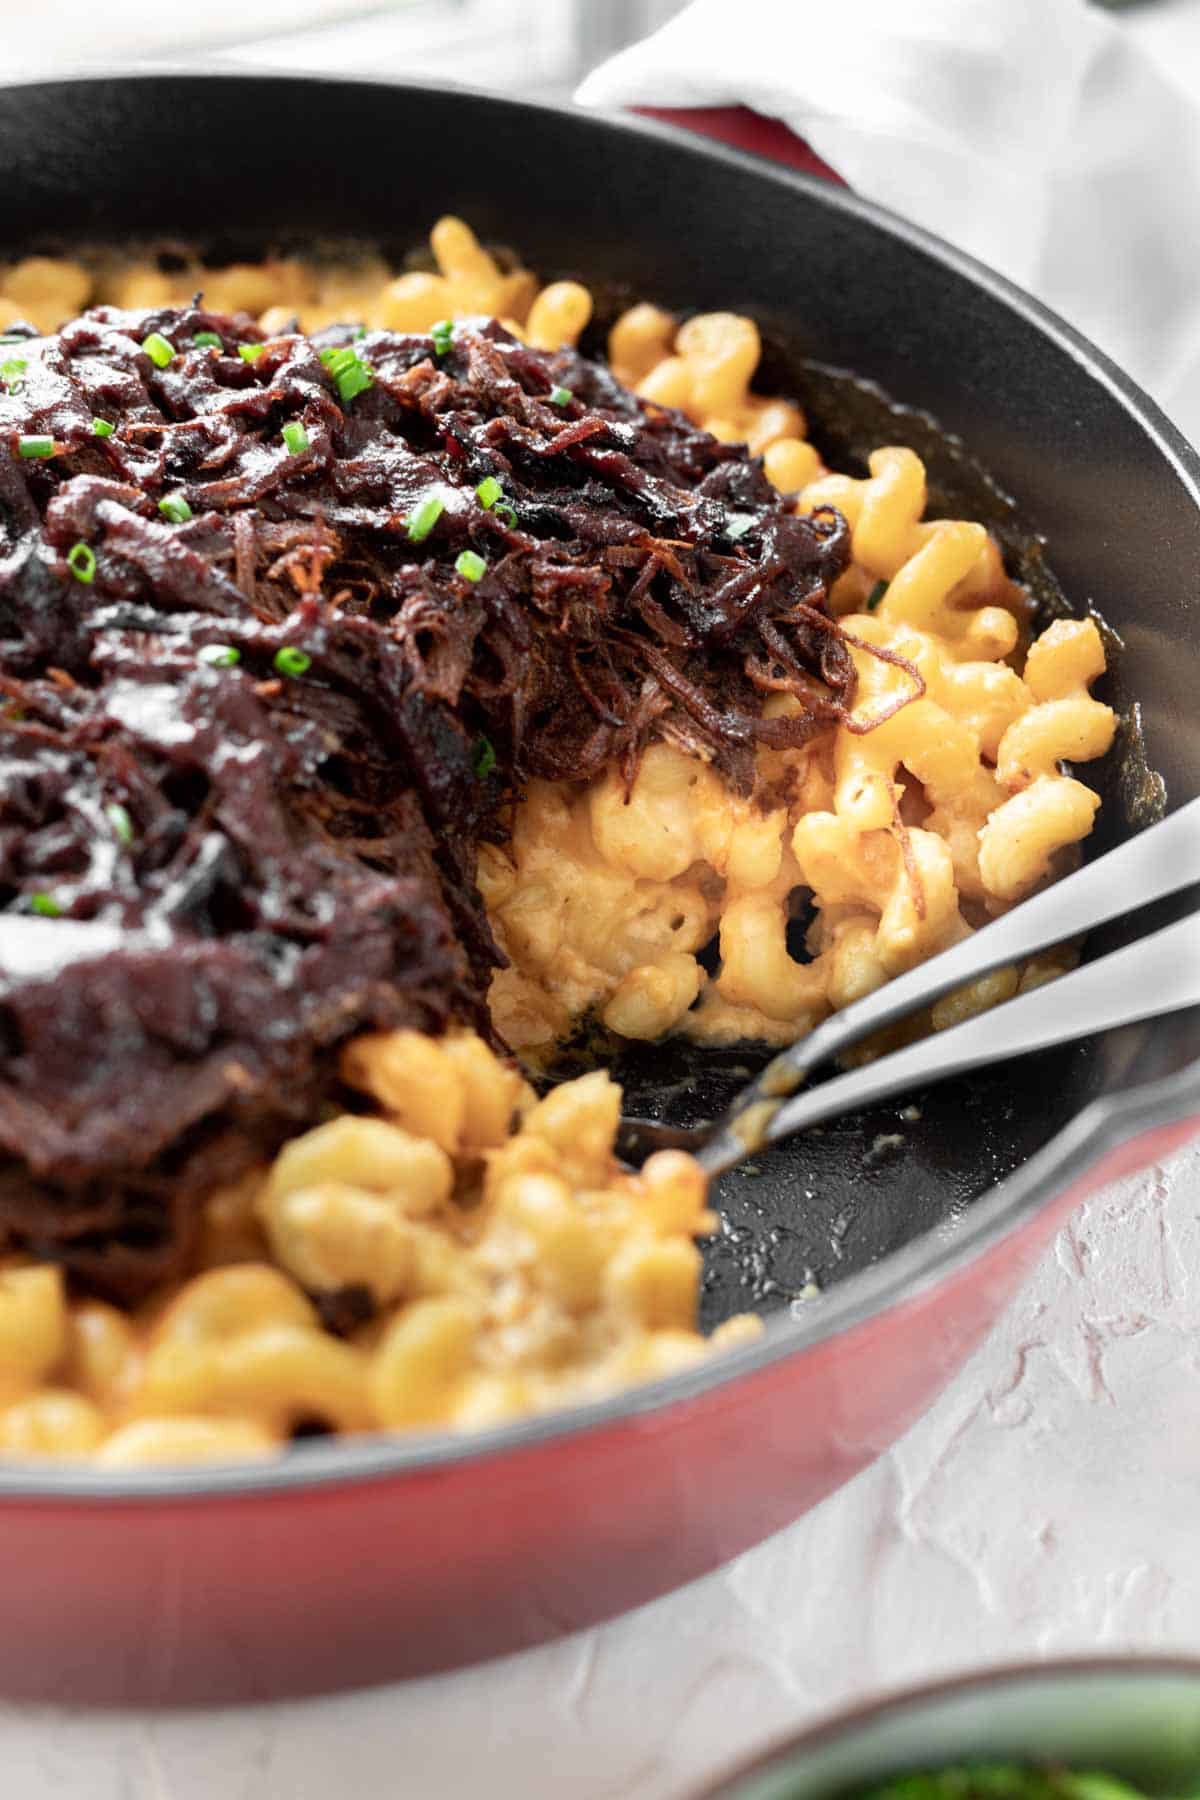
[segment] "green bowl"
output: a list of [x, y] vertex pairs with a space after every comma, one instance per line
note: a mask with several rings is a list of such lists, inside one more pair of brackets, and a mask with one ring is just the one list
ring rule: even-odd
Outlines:
[[898, 1694], [854, 1709], [788, 1740], [705, 1791], [704, 1800], [849, 1800], [903, 1773], [989, 1762], [1051, 1764], [1115, 1775], [1151, 1796], [1200, 1796], [1200, 1660], [1116, 1658], [1029, 1665], [982, 1672]]

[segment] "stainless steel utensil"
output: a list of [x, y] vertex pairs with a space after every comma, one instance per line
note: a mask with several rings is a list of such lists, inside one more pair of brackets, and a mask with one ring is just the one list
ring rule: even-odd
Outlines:
[[1025, 902], [965, 940], [841, 1011], [781, 1053], [737, 1097], [721, 1120], [686, 1130], [646, 1120], [623, 1117], [617, 1139], [618, 1155], [634, 1164], [659, 1147], [685, 1148], [713, 1175], [721, 1174], [746, 1156], [812, 1125], [959, 1072], [1200, 1003], [1200, 914], [1194, 913], [1124, 948], [949, 1028], [828, 1081], [802, 1096], [796, 1092], [814, 1070], [885, 1027], [997, 969], [1200, 882], [1200, 804], [1198, 799]]

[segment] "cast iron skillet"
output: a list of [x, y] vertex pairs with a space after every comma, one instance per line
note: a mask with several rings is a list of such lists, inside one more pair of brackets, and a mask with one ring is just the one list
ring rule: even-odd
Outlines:
[[[919, 1413], [982, 1334], [1045, 1239], [1087, 1187], [1200, 1131], [1200, 1018], [1189, 1012], [915, 1095], [918, 1119], [887, 1106], [764, 1158], [721, 1189], [725, 1228], [707, 1252], [706, 1323], [751, 1305], [772, 1316], [763, 1343], [702, 1370], [590, 1407], [473, 1437], [308, 1442], [279, 1465], [114, 1476], [13, 1466], [0, 1471], [0, 1689], [138, 1701], [308, 1690], [471, 1660], [585, 1624], [689, 1579], [783, 1525], [875, 1456]], [[845, 193], [661, 128], [420, 87], [259, 76], [156, 75], [24, 86], [0, 92], [0, 253], [167, 236], [199, 243], [220, 259], [355, 234], [400, 257], [449, 209], [550, 277], [571, 272], [595, 284], [609, 313], [623, 291], [679, 308], [751, 311], [771, 342], [763, 386], [799, 394], [827, 451], [850, 468], [877, 441], [910, 442], [928, 457], [938, 503], [992, 523], [1051, 611], [1060, 603], [1038, 541], [1076, 610], [1093, 604], [1123, 640], [1110, 690], [1127, 719], [1108, 772], [1102, 843], [1127, 835], [1163, 804], [1179, 805], [1200, 788], [1199, 460], [1143, 395], [1066, 326], [972, 261]], [[749, 1062], [652, 1048], [623, 1058], [631, 1108], [687, 1119], [709, 1112]], [[850, 368], [894, 398], [835, 374]]]

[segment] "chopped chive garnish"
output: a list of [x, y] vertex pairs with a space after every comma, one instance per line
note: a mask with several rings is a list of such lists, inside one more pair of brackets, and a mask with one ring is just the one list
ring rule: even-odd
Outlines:
[[160, 369], [166, 368], [174, 359], [175, 351], [169, 341], [160, 332], [153, 332], [142, 341], [141, 347], [156, 367]]
[[748, 513], [736, 513], [728, 516], [725, 528], [725, 535], [730, 541], [737, 542], [750, 530], [755, 523], [755, 515]]
[[406, 520], [407, 535], [410, 541], [416, 543], [423, 542], [429, 535], [444, 510], [444, 502], [438, 495], [430, 493], [426, 495], [416, 506]]
[[65, 559], [75, 578], [83, 584], [91, 584], [95, 576], [97, 561], [94, 551], [84, 541], [78, 541], [72, 548]]
[[132, 843], [134, 834], [131, 817], [125, 805], [115, 802], [105, 805], [105, 813], [116, 837], [126, 847]]
[[497, 758], [493, 744], [487, 736], [481, 735], [474, 744], [472, 758], [474, 772], [478, 779], [485, 779], [496, 766]]
[[439, 357], [444, 355], [450, 350], [453, 340], [453, 323], [448, 319], [443, 319], [434, 324], [431, 331], [431, 336], [435, 353]]
[[28, 435], [19, 437], [17, 446], [19, 456], [28, 459], [44, 459], [53, 457], [56, 453], [56, 445], [53, 437], [40, 435]]
[[308, 450], [310, 445], [308, 434], [304, 425], [298, 421], [289, 421], [282, 429], [282, 439], [289, 453], [296, 455], [302, 454]]
[[14, 388], [18, 385], [28, 366], [27, 360], [18, 358], [11, 358], [0, 364], [0, 375], [8, 387]]
[[92, 432], [95, 437], [106, 438], [113, 435], [115, 428], [112, 423], [96, 416], [92, 421]]
[[279, 674], [291, 677], [303, 675], [311, 666], [312, 658], [307, 652], [292, 646], [286, 646], [277, 651], [273, 659], [273, 666]]
[[169, 522], [180, 524], [190, 521], [194, 515], [190, 506], [182, 494], [164, 496], [158, 503], [158, 510]]
[[354, 336], [356, 341], [364, 338], [367, 334], [367, 330], [366, 326], [361, 324], [355, 329]]
[[29, 897], [29, 905], [30, 911], [37, 915], [48, 918], [56, 918], [62, 915], [62, 907], [50, 894], [43, 892], [36, 892]]
[[560, 407], [566, 406], [572, 397], [572, 389], [562, 385], [556, 385], [551, 391], [548, 397], [550, 404]]
[[471, 550], [463, 550], [455, 561], [455, 568], [457, 573], [473, 583], [479, 582], [484, 576], [487, 567], [486, 560]]
[[356, 352], [349, 346], [333, 346], [320, 351], [320, 360], [324, 367], [335, 376], [358, 360]]
[[356, 359], [354, 365], [337, 376], [336, 383], [341, 401], [347, 403], [373, 385], [373, 377], [366, 366]]
[[476, 492], [477, 497], [484, 510], [491, 509], [503, 493], [502, 484], [494, 476], [488, 476], [477, 485]]
[[320, 361], [334, 379], [341, 401], [345, 404], [373, 385], [373, 377], [368, 367], [361, 360], [352, 346], [338, 346], [328, 348], [320, 352]]
[[865, 603], [866, 610], [873, 613], [881, 602], [887, 590], [888, 584], [886, 580], [880, 580], [873, 588]]
[[498, 518], [510, 529], [515, 528], [517, 521], [517, 515], [515, 509], [508, 503], [502, 501], [495, 504], [492, 509], [494, 515]]
[[209, 331], [203, 331], [193, 335], [192, 344], [199, 348], [214, 348], [221, 352], [225, 348], [223, 339], [216, 333]]
[[253, 363], [261, 357], [265, 349], [265, 345], [261, 344], [239, 345], [238, 354], [243, 360], [249, 363]]
[[232, 667], [240, 662], [240, 651], [232, 645], [214, 643], [203, 646], [198, 652], [198, 660], [213, 667]]

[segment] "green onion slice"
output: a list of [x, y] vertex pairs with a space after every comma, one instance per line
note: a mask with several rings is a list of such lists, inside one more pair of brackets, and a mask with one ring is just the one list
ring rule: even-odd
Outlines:
[[68, 566], [76, 579], [86, 585], [93, 583], [97, 565], [97, 561], [94, 551], [83, 540], [74, 544], [66, 558]]
[[190, 506], [182, 494], [164, 496], [158, 503], [158, 511], [170, 522], [180, 524], [190, 521], [194, 515]]
[[283, 427], [281, 435], [287, 450], [293, 455], [303, 454], [311, 447], [306, 427], [300, 421], [290, 421]]
[[345, 404], [373, 385], [373, 377], [369, 368], [361, 360], [352, 346], [344, 345], [326, 348], [319, 353], [321, 362], [334, 379], [341, 401]]
[[373, 377], [366, 365], [356, 359], [354, 364], [336, 377], [336, 381], [339, 397], [344, 404], [348, 403], [360, 394], [373, 386]]
[[453, 340], [453, 323], [448, 319], [444, 319], [434, 324], [431, 331], [431, 336], [435, 353], [439, 357], [444, 355], [450, 350]]
[[515, 528], [517, 521], [517, 515], [515, 510], [509, 503], [501, 501], [495, 504], [492, 509], [494, 515], [498, 518], [510, 529]]
[[192, 345], [198, 348], [213, 348], [223, 352], [225, 348], [223, 339], [216, 333], [209, 331], [203, 331], [192, 335]]
[[456, 573], [473, 583], [479, 582], [484, 576], [487, 566], [485, 559], [469, 549], [460, 553], [455, 563]]
[[887, 580], [880, 580], [873, 588], [865, 603], [865, 607], [868, 612], [875, 612], [887, 591], [888, 585]]
[[285, 646], [277, 651], [273, 659], [273, 666], [279, 674], [289, 677], [301, 676], [311, 667], [312, 658], [308, 653], [297, 647]]
[[142, 342], [140, 346], [157, 368], [164, 369], [171, 363], [175, 355], [174, 347], [160, 332], [152, 332]]
[[756, 522], [755, 514], [749, 513], [735, 513], [729, 515], [725, 527], [725, 536], [731, 541], [736, 542], [746, 535]]
[[26, 459], [45, 459], [53, 457], [57, 452], [54, 437], [41, 435], [26, 435], [18, 438], [17, 448], [19, 456]]
[[123, 845], [128, 846], [132, 843], [134, 834], [131, 817], [125, 805], [115, 802], [105, 805], [105, 813], [116, 837]]
[[240, 663], [240, 652], [235, 646], [225, 644], [213, 643], [203, 646], [198, 652], [198, 660], [213, 667], [231, 667]]
[[106, 438], [113, 435], [115, 428], [112, 423], [96, 416], [92, 421], [92, 432], [95, 437]]
[[422, 542], [428, 537], [444, 510], [444, 503], [440, 496], [435, 493], [431, 493], [422, 498], [406, 520], [407, 535], [410, 541], [416, 543]]
[[59, 903], [50, 894], [43, 892], [36, 892], [29, 897], [29, 907], [34, 914], [48, 918], [56, 918], [61, 916], [63, 910]]
[[496, 766], [497, 758], [495, 748], [487, 736], [481, 735], [476, 741], [473, 747], [472, 760], [475, 775], [480, 779], [486, 778]]
[[503, 492], [502, 484], [493, 476], [488, 476], [477, 485], [476, 496], [485, 510], [491, 509], [502, 496]]
[[265, 350], [265, 345], [261, 344], [239, 345], [238, 354], [243, 360], [249, 363], [253, 363], [261, 357]]
[[556, 385], [551, 391], [548, 397], [550, 403], [558, 407], [566, 406], [572, 398], [572, 390], [566, 386]]
[[9, 358], [0, 365], [0, 376], [10, 389], [17, 386], [28, 367], [27, 360], [19, 358]]

